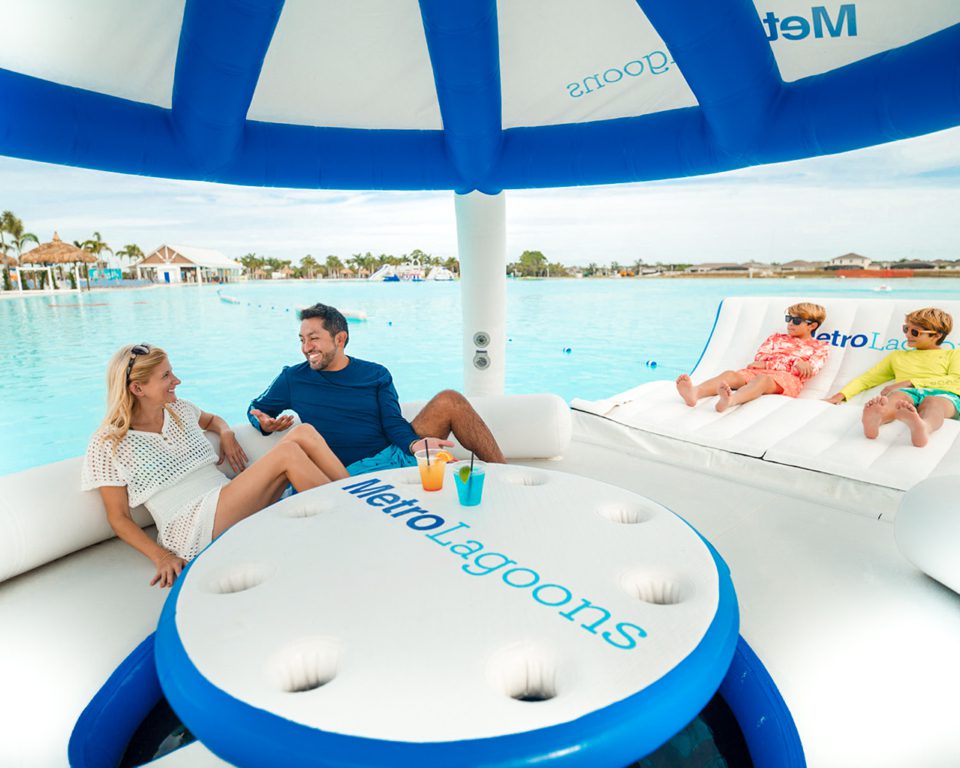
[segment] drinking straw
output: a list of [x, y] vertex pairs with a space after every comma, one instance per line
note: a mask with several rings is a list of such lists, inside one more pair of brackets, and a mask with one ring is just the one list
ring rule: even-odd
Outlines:
[[473, 472], [474, 460], [474, 453], [475, 452], [471, 451], [470, 464], [470, 475], [472, 476]]
[[429, 449], [429, 445], [428, 441], [425, 441], [425, 447], [426, 461], [428, 468], [430, 465]]

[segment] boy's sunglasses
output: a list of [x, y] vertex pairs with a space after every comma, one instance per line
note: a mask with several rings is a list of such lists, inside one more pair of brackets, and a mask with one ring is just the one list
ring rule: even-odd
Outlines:
[[131, 348], [131, 356], [127, 366], [126, 377], [127, 384], [129, 384], [133, 366], [136, 358], [138, 356], [149, 354], [150, 350], [150, 344], [138, 344]]
[[799, 325], [804, 322], [809, 325], [817, 321], [810, 319], [804, 318], [787, 314], [784, 319], [789, 324]]
[[937, 335], [937, 332], [933, 331], [923, 330], [919, 330], [915, 328], [910, 328], [907, 324], [902, 325], [902, 330], [904, 334], [909, 334], [915, 338], [921, 335]]

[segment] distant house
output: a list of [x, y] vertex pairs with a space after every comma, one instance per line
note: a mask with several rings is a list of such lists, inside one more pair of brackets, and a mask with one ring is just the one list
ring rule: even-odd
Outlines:
[[871, 259], [855, 253], [848, 253], [841, 256], [836, 257], [827, 262], [825, 269], [829, 270], [848, 269], [866, 269], [870, 267], [872, 263]]
[[912, 261], [892, 262], [889, 266], [893, 269], [929, 270], [937, 269], [938, 267], [935, 262], [919, 260], [910, 260]]
[[726, 272], [748, 272], [748, 266], [735, 263], [704, 263], [687, 267], [685, 272], [690, 273], [703, 273]]
[[219, 251], [185, 246], [163, 244], [155, 249], [135, 266], [137, 277], [141, 278], [145, 274], [162, 283], [194, 283], [201, 284], [206, 281], [225, 282], [239, 279], [243, 271], [241, 264], [228, 258]]
[[794, 272], [807, 272], [823, 270], [825, 267], [825, 262], [817, 262], [798, 260], [794, 260], [781, 265], [780, 270], [785, 273]]

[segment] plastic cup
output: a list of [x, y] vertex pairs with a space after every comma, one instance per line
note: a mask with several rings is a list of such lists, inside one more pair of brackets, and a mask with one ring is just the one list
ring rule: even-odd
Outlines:
[[443, 457], [438, 458], [438, 454], [443, 449], [430, 449], [429, 456], [429, 465], [427, 461], [427, 452], [422, 450], [414, 453], [418, 464], [422, 486], [425, 491], [438, 491], [442, 489], [444, 476], [447, 461]]
[[454, 469], [454, 478], [457, 490], [459, 501], [462, 506], [476, 506], [481, 503], [486, 470], [485, 462], [475, 461], [471, 472], [469, 463], [465, 462]]

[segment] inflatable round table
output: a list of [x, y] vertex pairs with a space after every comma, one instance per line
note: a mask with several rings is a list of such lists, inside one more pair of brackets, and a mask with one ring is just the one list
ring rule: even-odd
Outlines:
[[352, 478], [286, 499], [229, 530], [199, 556], [179, 579], [166, 604], [157, 633], [157, 664], [163, 690], [186, 725], [214, 752], [238, 766], [315, 765], [352, 766], [522, 765], [550, 760], [573, 765], [624, 765], [650, 752], [693, 719], [717, 689], [729, 665], [739, 633], [736, 600], [725, 564], [694, 530], [662, 506], [634, 493], [583, 477], [511, 466], [490, 466], [480, 507], [460, 507], [452, 477], [453, 465], [440, 492], [423, 492], [416, 469], [388, 471]]

